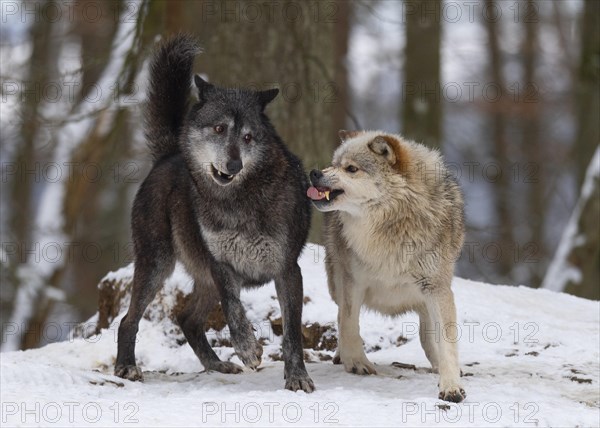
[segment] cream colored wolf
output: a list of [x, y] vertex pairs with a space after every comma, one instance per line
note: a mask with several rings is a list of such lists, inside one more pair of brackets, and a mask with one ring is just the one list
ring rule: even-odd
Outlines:
[[359, 331], [359, 315], [362, 304], [381, 313], [393, 316], [416, 310], [420, 319], [420, 338], [423, 349], [434, 370], [439, 371], [439, 397], [447, 401], [460, 402], [467, 396], [461, 386], [457, 349], [456, 311], [451, 286], [455, 262], [460, 253], [464, 237], [464, 204], [459, 186], [447, 170], [439, 153], [402, 137], [377, 131], [339, 131], [343, 143], [334, 153], [332, 166], [321, 171], [313, 170], [310, 175], [312, 184], [307, 193], [318, 210], [325, 212], [326, 264], [330, 294], [338, 305], [339, 345], [334, 362], [343, 363], [347, 371], [358, 374], [376, 374], [375, 367], [366, 357]]

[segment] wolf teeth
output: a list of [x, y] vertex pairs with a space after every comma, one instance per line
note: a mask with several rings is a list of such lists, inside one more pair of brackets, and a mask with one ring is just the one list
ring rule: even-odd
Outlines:
[[328, 201], [330, 200], [330, 191], [325, 191], [324, 194], [325, 192], [325, 196]]
[[227, 179], [232, 179], [233, 177], [233, 175], [230, 175], [222, 173], [220, 170], [217, 170], [218, 175]]

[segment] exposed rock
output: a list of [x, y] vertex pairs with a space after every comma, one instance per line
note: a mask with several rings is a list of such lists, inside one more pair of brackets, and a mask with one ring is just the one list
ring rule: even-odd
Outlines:
[[[179, 266], [172, 277], [167, 280], [165, 285], [158, 293], [144, 313], [144, 318], [152, 323], [168, 337], [172, 339], [172, 346], [181, 346], [187, 343], [177, 323], [178, 314], [183, 310], [192, 290], [191, 280]], [[99, 309], [94, 324], [88, 323], [83, 324], [74, 330], [74, 336], [79, 337], [89, 337], [100, 333], [102, 329], [108, 329], [116, 318], [127, 311], [130, 301], [130, 295], [133, 278], [133, 264], [114, 273], [108, 275], [99, 283]], [[321, 325], [317, 323], [305, 323], [302, 328], [304, 347], [308, 349], [332, 351], [337, 347], [336, 331], [334, 325]], [[212, 332], [207, 336], [212, 346], [231, 346], [225, 318], [220, 304], [217, 304], [209, 316], [204, 330]], [[272, 309], [264, 319], [249, 319], [253, 324], [262, 330], [257, 333], [260, 343], [266, 344], [273, 340], [274, 336], [282, 337], [283, 333], [283, 323], [281, 317]], [[308, 296], [304, 296], [304, 305], [313, 300]], [[273, 303], [277, 305], [277, 299], [273, 297]], [[260, 328], [267, 325], [267, 329]]]

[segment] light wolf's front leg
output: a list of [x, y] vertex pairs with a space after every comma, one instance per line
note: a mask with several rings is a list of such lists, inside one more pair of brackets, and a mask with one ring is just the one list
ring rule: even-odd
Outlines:
[[439, 336], [437, 334], [438, 346], [439, 370], [440, 377], [439, 384], [439, 398], [446, 401], [457, 402], [462, 402], [467, 395], [460, 384], [460, 372], [457, 346], [458, 334], [456, 320], [456, 311], [454, 301], [453, 294], [449, 286], [447, 288], [437, 289], [427, 296], [426, 306], [430, 317], [436, 329], [439, 329]]
[[338, 348], [334, 362], [339, 362], [343, 363], [346, 371], [352, 373], [364, 375], [371, 374], [377, 374], [374, 366], [367, 358], [363, 346], [363, 341], [360, 335], [359, 319], [360, 311], [364, 298], [364, 291], [350, 282], [344, 284], [336, 283], [336, 289], [338, 308], [338, 316], [339, 338]]

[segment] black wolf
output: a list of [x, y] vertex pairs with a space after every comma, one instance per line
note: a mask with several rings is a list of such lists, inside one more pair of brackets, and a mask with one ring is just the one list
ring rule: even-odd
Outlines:
[[205, 368], [225, 373], [239, 373], [242, 367], [219, 359], [207, 341], [204, 331], [205, 318], [220, 299], [230, 330], [233, 347], [245, 365], [255, 369], [261, 362], [262, 348], [255, 337], [240, 300], [241, 287], [256, 287], [274, 279], [283, 319], [284, 329], [283, 345], [285, 388], [313, 392], [314, 386], [304, 366], [301, 329], [303, 298], [302, 276], [297, 259], [305, 243], [310, 224], [310, 201], [305, 197], [308, 185], [301, 161], [287, 149], [264, 112], [265, 106], [278, 95], [278, 90], [255, 91], [221, 88], [208, 83], [198, 76], [194, 77], [198, 100], [189, 108], [193, 61], [199, 47], [190, 36], [180, 35], [166, 41], [157, 48], [150, 67], [150, 85], [145, 127], [147, 140], [154, 160], [154, 166], [137, 193], [132, 210], [132, 227], [135, 257], [135, 269], [130, 307], [119, 328], [115, 375], [132, 380], [141, 380], [142, 374], [135, 361], [135, 342], [139, 322], [145, 309], [174, 268], [176, 260], [181, 261], [195, 281], [193, 294], [178, 320], [187, 340]]

